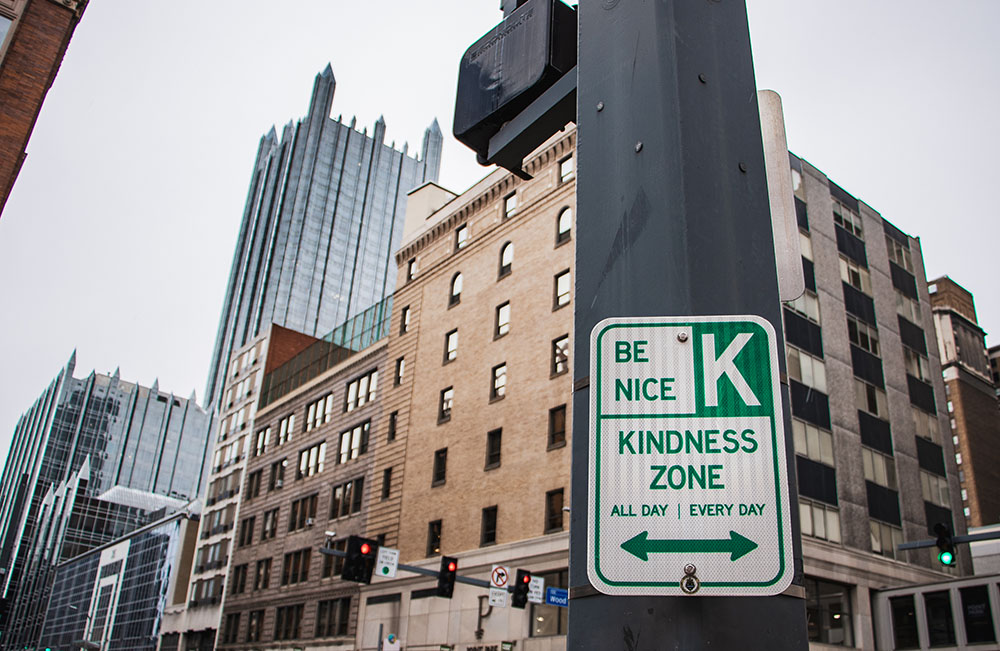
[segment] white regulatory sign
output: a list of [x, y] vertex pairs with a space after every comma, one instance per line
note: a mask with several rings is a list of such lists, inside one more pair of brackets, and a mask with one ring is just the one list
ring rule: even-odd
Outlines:
[[545, 601], [545, 581], [543, 577], [539, 576], [532, 576], [529, 585], [527, 600], [532, 603], [543, 604]]
[[374, 570], [374, 575], [389, 578], [395, 578], [397, 573], [399, 556], [399, 550], [385, 547], [379, 547]]
[[591, 333], [590, 460], [587, 564], [590, 581], [601, 592], [618, 595], [658, 595], [753, 596], [781, 594], [789, 585], [793, 574], [789, 499], [775, 332], [769, 321], [752, 316], [611, 318], [600, 322]]
[[489, 605], [503, 608], [507, 607], [507, 601], [508, 593], [505, 588], [490, 587], [489, 592]]

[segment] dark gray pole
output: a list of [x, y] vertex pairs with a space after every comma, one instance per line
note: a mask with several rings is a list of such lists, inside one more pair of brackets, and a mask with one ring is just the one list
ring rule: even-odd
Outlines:
[[[763, 649], [782, 651], [807, 648], [801, 553], [787, 386], [782, 390], [794, 545], [795, 581], [784, 595], [769, 597], [611, 597], [596, 592], [587, 580], [587, 548], [590, 332], [605, 317], [752, 314], [768, 319], [778, 334], [779, 352], [784, 350], [760, 127], [744, 0], [581, 0], [578, 76], [578, 167], [577, 196], [573, 451], [570, 571], [571, 596], [568, 649], [636, 650]], [[784, 354], [778, 356], [784, 378]]]

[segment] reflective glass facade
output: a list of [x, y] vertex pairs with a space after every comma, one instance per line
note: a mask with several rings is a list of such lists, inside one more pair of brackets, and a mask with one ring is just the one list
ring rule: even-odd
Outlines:
[[380, 117], [372, 134], [330, 117], [336, 83], [330, 66], [316, 78], [308, 116], [297, 123], [286, 125], [279, 140], [273, 128], [260, 142], [222, 311], [206, 393], [212, 405], [220, 405], [227, 364], [233, 351], [247, 344], [271, 322], [318, 338], [393, 293], [395, 284], [395, 266], [392, 256], [401, 239], [407, 193], [422, 183], [437, 180], [443, 139], [436, 120], [425, 133], [421, 156], [417, 158], [384, 143], [386, 124]]
[[[163, 503], [182, 503], [199, 496], [212, 416], [192, 401], [159, 391], [157, 384], [150, 388], [123, 381], [117, 375], [92, 374], [82, 379], [74, 378], [75, 354], [38, 400], [18, 421], [0, 484], [0, 567], [3, 571], [3, 626], [5, 642], [22, 635], [29, 645], [37, 639], [53, 565], [120, 535], [149, 520], [146, 516], [164, 505], [156, 499], [135, 499], [135, 495], [154, 493], [167, 499]], [[87, 501], [99, 498], [112, 505], [94, 510], [82, 507]]]

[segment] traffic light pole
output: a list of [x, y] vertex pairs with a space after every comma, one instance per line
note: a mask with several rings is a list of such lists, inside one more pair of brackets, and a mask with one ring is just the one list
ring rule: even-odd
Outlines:
[[[396, 569], [437, 578], [441, 572], [437, 570], [399, 563]], [[456, 582], [489, 589], [491, 585], [489, 581], [470, 577], [459, 576], [456, 576]], [[347, 553], [343, 551], [320, 546], [319, 551], [324, 554], [336, 557], [347, 558]], [[513, 592], [513, 588], [508, 585], [507, 592]]]
[[579, 0], [576, 265], [572, 499], [570, 539], [570, 599], [568, 649], [762, 649], [788, 651], [807, 648], [802, 564], [787, 384], [782, 389], [795, 573], [792, 586], [781, 595], [766, 597], [702, 597], [606, 596], [592, 588], [587, 573], [589, 434], [590, 331], [607, 317], [658, 316], [756, 315], [769, 320], [777, 334], [781, 374], [785, 378], [781, 316], [762, 145], [745, 3], [738, 0], [659, 0], [655, 2]]

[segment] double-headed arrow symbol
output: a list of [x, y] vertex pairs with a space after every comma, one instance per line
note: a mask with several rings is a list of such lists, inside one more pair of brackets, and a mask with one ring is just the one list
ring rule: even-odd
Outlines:
[[648, 540], [648, 531], [644, 531], [621, 544], [624, 550], [644, 561], [648, 560], [648, 554], [656, 553], [729, 553], [732, 562], [758, 548], [758, 544], [731, 530], [729, 539], [671, 540]]

